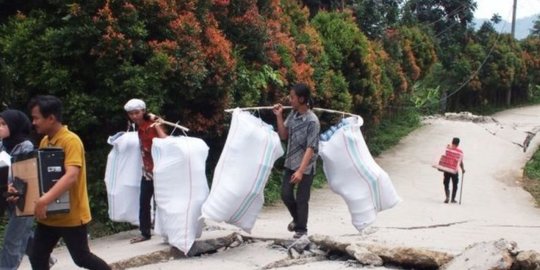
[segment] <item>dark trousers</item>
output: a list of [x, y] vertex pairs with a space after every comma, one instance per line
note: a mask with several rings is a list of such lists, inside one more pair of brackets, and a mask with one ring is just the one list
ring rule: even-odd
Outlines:
[[139, 224], [139, 228], [143, 237], [147, 238], [151, 238], [151, 206], [152, 198], [154, 194], [154, 189], [153, 180], [147, 180], [143, 177], [141, 181], [140, 193]]
[[456, 194], [457, 192], [459, 179], [458, 174], [459, 173], [453, 174], [446, 172], [444, 172], [444, 176], [443, 180], [445, 191], [446, 196], [448, 199], [449, 195], [449, 183], [451, 178], [452, 180], [452, 200], [455, 200]]
[[38, 223], [35, 230], [34, 239], [30, 260], [32, 268], [33, 270], [49, 269], [49, 257], [61, 237], [63, 239], [72, 258], [77, 266], [88, 269], [103, 270], [111, 269], [105, 261], [90, 252], [87, 235], [87, 226], [83, 225], [74, 227], [54, 227], [45, 225]]
[[[307, 232], [307, 227], [310, 193], [314, 175], [313, 174], [303, 175], [303, 179], [297, 184], [290, 183], [291, 177], [294, 171], [286, 168], [282, 180], [282, 188], [281, 197], [292, 217], [295, 224], [294, 230], [297, 232]], [[296, 197], [294, 193], [295, 186], [297, 186], [296, 191]]]

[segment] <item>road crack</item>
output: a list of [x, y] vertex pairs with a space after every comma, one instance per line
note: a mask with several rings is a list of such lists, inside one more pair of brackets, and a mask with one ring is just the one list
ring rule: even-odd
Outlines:
[[429, 229], [443, 227], [449, 227], [455, 225], [467, 223], [469, 222], [467, 219], [466, 221], [462, 221], [449, 223], [438, 224], [423, 226], [402, 227], [377, 227], [380, 228], [392, 229], [407, 230], [412, 230], [425, 229]]

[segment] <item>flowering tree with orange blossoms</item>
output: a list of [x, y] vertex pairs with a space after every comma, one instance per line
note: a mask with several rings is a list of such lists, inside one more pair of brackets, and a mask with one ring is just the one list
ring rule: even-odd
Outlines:
[[[530, 89], [532, 93], [539, 90], [534, 89], [540, 85], [540, 36], [532, 35], [520, 42], [521, 46], [523, 50], [523, 59], [525, 60], [528, 72], [529, 79], [531, 83]], [[540, 94], [539, 92], [534, 94]]]
[[[135, 4], [131, 1], [120, 1], [116, 2], [106, 1], [94, 19], [102, 32], [101, 38], [92, 53], [98, 57], [98, 65], [106, 68], [112, 65], [125, 66], [130, 72], [125, 78], [112, 73], [113, 78], [103, 78], [114, 83], [110, 86], [124, 89], [128, 87], [135, 88], [127, 93], [147, 99], [163, 114], [170, 119], [179, 120], [196, 132], [215, 128], [220, 129], [222, 123], [223, 111], [228, 105], [227, 95], [234, 77], [229, 70], [234, 70], [235, 62], [232, 52], [232, 44], [222, 33], [214, 16], [209, 10], [198, 8], [199, 1], [182, 1], [178, 2], [162, 1], [145, 1]], [[218, 1], [216, 5], [227, 5], [226, 1]], [[141, 78], [132, 78], [137, 73]]]
[[235, 55], [238, 62], [237, 69], [237, 78], [233, 91], [231, 104], [238, 105], [266, 105], [281, 101], [288, 93], [288, 85], [300, 82], [310, 85], [313, 89], [317, 88], [313, 78], [314, 69], [306, 59], [306, 50], [296, 42], [290, 32], [291, 18], [284, 13], [279, 0], [258, 1], [252, 0], [231, 0], [225, 8], [215, 9], [216, 17], [227, 36], [235, 45]]
[[[297, 43], [297, 63], [292, 65], [294, 72], [297, 76], [298, 80], [303, 81], [312, 87], [316, 93], [315, 97], [317, 106], [339, 110], [347, 111], [351, 111], [352, 105], [352, 98], [349, 92], [349, 88], [347, 80], [343, 77], [343, 73], [339, 70], [332, 70], [329, 64], [329, 58], [325, 51], [321, 35], [309, 20], [309, 11], [306, 6], [302, 7], [295, 1], [282, 2], [282, 7], [284, 11], [290, 19], [288, 24], [285, 25]], [[313, 78], [312, 82], [306, 78], [308, 76]]]
[[[307, 59], [308, 55], [307, 46], [297, 42], [291, 32], [290, 27], [294, 19], [287, 15], [284, 11], [280, 0], [269, 0], [263, 13], [266, 18], [269, 31], [269, 41], [266, 45], [266, 49], [272, 66], [278, 69], [284, 78], [286, 83], [305, 83], [313, 90], [316, 97], [316, 85], [313, 79], [314, 68], [310, 64]], [[298, 3], [292, 1], [283, 5], [293, 5]]]
[[411, 83], [413, 83], [425, 77], [425, 75], [429, 73], [432, 65], [437, 61], [437, 57], [434, 43], [427, 33], [416, 27], [404, 27], [406, 26], [397, 28], [397, 35], [394, 35], [394, 39], [397, 39], [401, 43], [402, 65], [407, 73]]

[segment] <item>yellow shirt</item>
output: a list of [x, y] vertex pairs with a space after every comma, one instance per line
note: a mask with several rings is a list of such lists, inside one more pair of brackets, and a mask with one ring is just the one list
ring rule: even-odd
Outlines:
[[38, 222], [49, 226], [62, 227], [72, 227], [86, 224], [91, 220], [91, 216], [87, 191], [86, 168], [85, 156], [83, 143], [76, 134], [68, 130], [67, 126], [63, 126], [52, 138], [45, 136], [40, 143], [39, 148], [50, 147], [58, 147], [63, 149], [65, 157], [64, 166], [76, 166], [80, 168], [80, 172], [78, 177], [78, 181], [69, 189], [70, 201], [70, 209], [69, 213], [57, 214], [48, 214], [46, 219], [38, 220]]

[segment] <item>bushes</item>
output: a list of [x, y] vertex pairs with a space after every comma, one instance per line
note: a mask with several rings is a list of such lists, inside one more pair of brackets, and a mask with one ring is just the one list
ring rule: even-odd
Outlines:
[[[468, 106], [484, 106], [484, 102], [500, 103], [509, 88], [521, 101], [535, 96], [539, 66], [538, 39], [534, 37], [518, 43], [504, 36], [500, 39], [492, 33], [482, 33], [477, 36], [470, 30], [448, 28], [445, 43], [454, 34], [459, 34], [460, 45], [446, 44], [443, 52], [436, 46], [441, 40], [432, 34], [432, 25], [421, 25], [410, 18], [414, 13], [403, 15], [409, 21], [406, 27], [397, 23], [396, 5], [378, 15], [392, 15], [369, 31], [370, 40], [357, 24], [378, 21], [370, 16], [369, 7], [351, 6], [362, 18], [356, 18], [347, 7], [340, 11], [320, 11], [313, 5], [310, 10], [299, 1], [270, 0], [168, 1], [97, 1], [91, 0], [67, 5], [61, 1], [0, 4], [0, 50], [0, 100], [4, 107], [24, 109], [29, 98], [37, 94], [55, 94], [65, 102], [66, 123], [81, 136], [89, 155], [89, 188], [92, 199], [104, 201], [102, 181], [106, 154], [110, 148], [105, 141], [108, 136], [126, 128], [126, 118], [121, 106], [130, 98], [137, 97], [146, 101], [150, 111], [190, 128], [190, 135], [203, 138], [211, 148], [208, 165], [209, 170], [214, 167], [226, 135], [227, 121], [223, 109], [230, 107], [267, 105], [283, 101], [291, 83], [304, 82], [313, 88], [317, 106], [360, 114], [366, 120], [365, 131], [375, 154], [401, 136], [398, 132], [377, 131], [395, 124], [398, 114], [407, 124], [396, 126], [406, 134], [416, 121], [412, 111], [394, 112], [395, 107], [414, 107], [409, 98], [414, 97], [414, 103], [429, 112], [435, 110], [434, 102], [441, 93], [452, 90], [480, 66], [492, 45], [498, 43], [484, 71], [450, 99], [450, 108], [454, 109]], [[97, 203], [91, 207], [97, 219], [107, 220], [103, 204]], [[438, 60], [436, 55], [444, 58], [448, 65], [432, 67]], [[439, 22], [440, 14], [434, 14], [429, 21]]]
[[[328, 12], [320, 12], [313, 18], [312, 23], [315, 28], [320, 34], [325, 53], [328, 58], [328, 66], [333, 72], [324, 72], [325, 75], [342, 74], [348, 85], [348, 91], [351, 98], [351, 109], [355, 112], [365, 116], [366, 120], [377, 119], [381, 117], [380, 112], [383, 105], [377, 98], [380, 94], [381, 88], [380, 76], [376, 76], [380, 73], [379, 67], [375, 66], [372, 60], [376, 58], [370, 49], [370, 45], [367, 39], [358, 28], [352, 17], [346, 13]], [[346, 109], [349, 104], [343, 104]], [[328, 89], [332, 91], [337, 89]]]
[[524, 180], [525, 188], [535, 199], [537, 205], [540, 205], [540, 151], [537, 151], [533, 156], [527, 163], [525, 167], [524, 174]]
[[92, 210], [97, 220], [107, 221], [104, 189], [102, 181], [106, 156], [110, 148], [106, 143], [106, 137], [126, 128], [126, 118], [121, 106], [130, 98], [137, 97], [145, 100], [150, 111], [187, 126], [193, 131], [191, 135], [201, 137], [214, 149], [209, 158], [208, 168], [213, 168], [226, 134], [226, 119], [223, 109], [235, 106], [269, 105], [282, 100], [288, 93], [287, 85], [296, 82], [304, 82], [312, 87], [317, 101], [316, 106], [354, 112], [375, 123], [383, 118], [384, 108], [390, 100], [395, 100], [393, 85], [402, 85], [403, 74], [393, 74], [400, 71], [399, 64], [391, 61], [381, 46], [368, 40], [360, 30], [350, 13], [322, 12], [310, 21], [308, 9], [295, 2], [271, 0], [265, 1], [242, 0], [222, 1], [90, 1], [66, 6], [59, 2], [37, 7], [30, 12], [10, 16], [0, 28], [0, 73], [2, 78], [0, 96], [3, 102], [11, 107], [23, 109], [31, 96], [38, 94], [55, 94], [65, 102], [66, 122], [82, 139], [88, 152], [88, 173]]
[[406, 108], [392, 113], [387, 113], [388, 117], [383, 120], [378, 126], [369, 130], [365, 133], [366, 141], [368, 148], [373, 156], [377, 156], [387, 149], [395, 145], [404, 137], [417, 128], [420, 124], [420, 114], [414, 109], [410, 108]]

